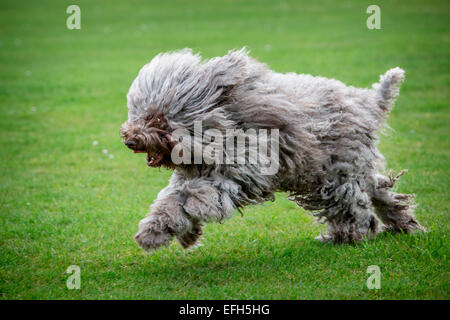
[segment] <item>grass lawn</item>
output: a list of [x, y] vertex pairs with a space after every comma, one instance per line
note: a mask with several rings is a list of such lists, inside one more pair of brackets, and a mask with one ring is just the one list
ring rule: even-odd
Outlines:
[[[450, 55], [450, 3], [446, 1], [377, 1], [381, 8], [381, 30], [368, 30], [366, 8], [374, 1], [157, 1], [76, 1], [81, 9], [81, 30], [67, 30], [65, 9], [75, 1], [42, 1], [1, 0], [0, 5], [0, 242], [0, 299], [385, 299], [449, 299], [449, 255]], [[388, 166], [396, 171], [406, 168], [410, 171], [398, 183], [398, 191], [416, 194], [418, 220], [430, 231], [426, 234], [404, 235], [381, 235], [374, 240], [355, 245], [336, 246], [318, 243], [314, 239], [325, 227], [316, 223], [312, 216], [279, 194], [275, 203], [246, 208], [243, 217], [238, 215], [223, 224], [210, 224], [205, 228], [204, 246], [194, 251], [184, 251], [177, 243], [148, 255], [133, 240], [139, 220], [144, 217], [160, 189], [167, 184], [170, 171], [147, 168], [143, 157], [126, 150], [119, 139], [119, 126], [127, 118], [126, 93], [140, 67], [161, 51], [190, 47], [208, 58], [248, 45], [254, 56], [280, 72], [292, 71], [336, 78], [350, 85], [368, 87], [390, 67], [400, 66], [408, 72], [399, 98], [388, 122], [393, 129], [381, 138], [380, 148], [387, 158]], [[66, 270], [71, 264], [81, 267], [81, 290], [66, 289]], [[377, 264], [381, 271], [381, 290], [368, 290], [366, 268]]]

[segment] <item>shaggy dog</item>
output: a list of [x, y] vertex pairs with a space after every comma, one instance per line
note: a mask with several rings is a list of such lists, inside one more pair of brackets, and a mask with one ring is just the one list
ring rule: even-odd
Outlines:
[[[336, 243], [348, 243], [365, 239], [383, 230], [407, 233], [417, 229], [425, 230], [414, 217], [412, 195], [396, 193], [390, 190], [403, 171], [398, 176], [384, 175], [384, 159], [376, 147], [377, 133], [383, 126], [404, 78], [404, 71], [398, 67], [387, 71], [371, 89], [361, 89], [348, 86], [337, 80], [292, 73], [282, 74], [271, 71], [267, 66], [248, 56], [246, 50], [230, 51], [227, 55], [202, 62], [200, 57], [187, 49], [175, 52], [160, 54], [141, 69], [128, 92], [128, 120], [120, 127], [125, 146], [137, 152], [147, 153], [147, 164], [152, 167], [166, 167], [174, 170], [168, 186], [161, 190], [147, 217], [140, 222], [135, 240], [145, 251], [169, 244], [174, 236], [184, 248], [192, 247], [200, 238], [204, 223], [223, 220], [247, 205], [273, 200], [275, 191], [289, 192], [292, 200], [305, 209], [313, 211], [320, 220], [327, 223], [327, 234], [319, 236], [318, 240]], [[246, 161], [237, 161], [224, 163], [207, 161], [190, 161], [179, 163], [173, 161], [174, 147], [192, 142], [173, 135], [176, 129], [195, 134], [194, 121], [201, 121], [203, 131], [213, 129], [225, 135], [231, 129], [244, 132], [250, 129], [277, 132], [278, 145], [276, 163], [278, 170], [269, 174], [262, 169], [263, 163], [248, 163], [248, 152], [236, 152], [235, 158], [244, 157]], [[267, 154], [258, 148], [258, 155], [267, 160]], [[197, 156], [183, 154], [189, 160]], [[205, 139], [196, 142], [205, 146]], [[271, 142], [272, 134], [265, 140]]]

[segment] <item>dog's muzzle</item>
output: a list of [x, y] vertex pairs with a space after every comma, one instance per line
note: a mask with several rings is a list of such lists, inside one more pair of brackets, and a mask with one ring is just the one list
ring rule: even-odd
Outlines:
[[136, 146], [136, 142], [132, 140], [128, 140], [124, 141], [124, 143], [128, 148], [132, 149]]

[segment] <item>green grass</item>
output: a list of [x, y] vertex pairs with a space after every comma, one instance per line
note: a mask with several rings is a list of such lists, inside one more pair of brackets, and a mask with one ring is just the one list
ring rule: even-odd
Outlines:
[[[450, 5], [448, 1], [380, 1], [382, 30], [367, 30], [365, 10], [371, 1], [245, 1], [157, 1], [76, 1], [82, 12], [82, 30], [66, 30], [66, 7], [74, 1], [4, 1], [0, 1], [0, 209], [0, 298], [5, 299], [316, 299], [449, 299], [449, 179]], [[416, 216], [430, 232], [416, 235], [382, 235], [374, 240], [356, 245], [335, 246], [318, 243], [313, 239], [325, 226], [315, 223], [313, 217], [279, 194], [276, 202], [246, 209], [243, 217], [237, 216], [223, 224], [210, 224], [206, 228], [202, 247], [194, 251], [183, 251], [177, 243], [149, 255], [137, 247], [133, 240], [137, 224], [170, 176], [169, 171], [148, 168], [141, 156], [129, 153], [119, 141], [119, 126], [126, 118], [126, 92], [141, 66], [161, 51], [190, 47], [207, 57], [225, 54], [228, 49], [239, 48], [246, 44], [253, 55], [277, 71], [307, 73], [336, 78], [354, 86], [367, 87], [390, 67], [401, 66], [407, 71], [407, 79], [388, 122], [394, 130], [383, 136], [380, 146], [391, 168], [398, 171], [406, 167], [411, 171], [399, 181], [399, 191], [417, 194], [418, 206]], [[67, 290], [65, 269], [70, 265], [80, 265], [82, 281], [80, 290]], [[379, 265], [382, 273], [380, 290], [367, 290], [368, 265]], [[114, 155], [113, 159], [102, 153], [102, 148]]]

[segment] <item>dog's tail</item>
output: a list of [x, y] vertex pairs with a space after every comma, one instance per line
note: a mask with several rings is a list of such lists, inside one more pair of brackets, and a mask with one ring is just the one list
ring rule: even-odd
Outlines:
[[387, 71], [385, 74], [380, 76], [380, 82], [372, 85], [372, 86], [375, 91], [377, 103], [381, 110], [385, 112], [389, 112], [391, 110], [395, 100], [399, 93], [399, 88], [405, 77], [405, 71], [398, 67], [396, 67]]

